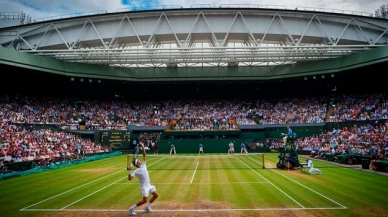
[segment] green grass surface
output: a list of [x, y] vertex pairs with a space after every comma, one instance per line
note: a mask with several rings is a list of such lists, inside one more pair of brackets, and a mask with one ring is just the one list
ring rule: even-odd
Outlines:
[[[273, 168], [277, 161], [277, 154], [265, 154], [266, 169], [262, 168], [260, 155], [179, 155], [173, 156], [169, 155], [149, 156], [147, 162], [152, 184], [155, 185], [160, 196], [153, 205], [154, 213], [142, 213], [142, 207], [138, 208], [138, 216], [285, 216], [386, 216], [388, 212], [388, 177], [353, 169], [336, 166], [322, 162], [314, 161], [314, 166], [322, 171], [324, 175], [314, 175], [304, 174], [300, 170], [288, 171]], [[26, 176], [8, 179], [0, 181], [0, 216], [128, 216], [127, 209], [141, 198], [138, 179], [128, 182], [126, 167], [126, 155], [120, 156]]]

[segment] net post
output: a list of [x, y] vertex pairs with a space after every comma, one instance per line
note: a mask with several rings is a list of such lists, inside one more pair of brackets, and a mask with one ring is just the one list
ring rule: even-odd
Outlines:
[[264, 153], [262, 153], [262, 164], [264, 170], [265, 168], [265, 166], [264, 161], [265, 163], [264, 157]]

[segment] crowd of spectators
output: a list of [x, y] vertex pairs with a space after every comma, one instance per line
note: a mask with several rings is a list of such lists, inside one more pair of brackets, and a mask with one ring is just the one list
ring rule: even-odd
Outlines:
[[339, 96], [336, 104], [332, 111], [329, 115], [329, 122], [337, 122], [365, 120], [369, 120], [388, 119], [388, 107], [387, 100], [383, 94], [367, 94], [365, 95], [345, 95]]
[[237, 124], [251, 125], [256, 123], [253, 119], [249, 117], [247, 102], [242, 100], [215, 100], [211, 101], [205, 100], [201, 101], [197, 100], [193, 100], [188, 103], [185, 111], [181, 119], [178, 119], [176, 124], [173, 129], [178, 130], [232, 130], [238, 128]]
[[369, 124], [358, 126], [354, 126], [348, 129], [347, 127], [340, 129], [333, 128], [333, 131], [324, 131], [322, 134], [298, 139], [295, 142], [296, 147], [301, 150], [311, 151], [312, 157], [319, 158], [327, 158], [327, 155], [331, 155], [335, 158], [339, 155], [347, 155], [345, 156], [356, 155], [368, 156], [374, 159], [381, 159], [388, 155], [388, 121], [384, 124], [378, 122], [374, 125]]
[[263, 100], [261, 99], [257, 100], [257, 108], [255, 112], [260, 118], [259, 122], [262, 124], [288, 124], [311, 123], [320, 123], [325, 122], [325, 119], [327, 111], [327, 101], [325, 97], [319, 98], [309, 97], [304, 98], [289, 98], [274, 100]]
[[36, 129], [32, 127], [25, 127], [7, 123], [0, 119], [0, 165], [2, 173], [7, 172], [7, 163], [28, 162], [26, 161], [34, 162], [36, 166], [47, 166], [53, 163], [73, 160], [82, 158], [87, 154], [91, 153], [110, 152], [109, 148], [104, 147], [89, 140], [83, 139], [73, 134], [61, 131], [54, 131], [50, 129]]
[[55, 98], [39, 98], [16, 96], [3, 96], [0, 100], [0, 118], [10, 123], [46, 124], [59, 126], [62, 130], [77, 130], [82, 128], [90, 130], [128, 130], [128, 125], [141, 126], [167, 126], [171, 120], [176, 120], [175, 130], [187, 130], [236, 129], [239, 125], [274, 124], [324, 123], [328, 114], [328, 122], [337, 122], [361, 120], [375, 120], [388, 118], [388, 102], [383, 94], [373, 94], [371, 95], [342, 95], [337, 98], [335, 107], [328, 111], [328, 101], [326, 97], [311, 97], [276, 99], [259, 99], [255, 101], [235, 100], [219, 100], [167, 101], [155, 102], [151, 101], [135, 102], [126, 101], [121, 99], [111, 100], [87, 100]]
[[[152, 101], [132, 102], [121, 100], [87, 100], [55, 98], [40, 98], [17, 96], [1, 96], [0, 101], [0, 171], [7, 172], [6, 164], [15, 162], [36, 161], [38, 166], [45, 166], [57, 161], [72, 160], [88, 153], [104, 152], [108, 150], [90, 140], [86, 140], [66, 132], [47, 129], [36, 129], [32, 127], [25, 127], [21, 124], [38, 124], [55, 125], [64, 130], [78, 130], [82, 126], [90, 130], [127, 130], [128, 125], [141, 126], [167, 126], [171, 120], [176, 120], [175, 130], [232, 130], [237, 129], [238, 125], [271, 124], [321, 123], [326, 121], [336, 122], [388, 119], [388, 100], [384, 94], [371, 94], [367, 95], [342, 95], [336, 98], [335, 106], [330, 110], [326, 110], [330, 106], [326, 97], [316, 97], [273, 99], [259, 99], [255, 101], [235, 100], [218, 100], [166, 101], [156, 102]], [[387, 154], [388, 148], [388, 124], [378, 124], [374, 125], [365, 125], [339, 129], [317, 135], [296, 140], [296, 145], [299, 149], [311, 151], [314, 157], [324, 158], [328, 154], [333, 156], [355, 154], [371, 156], [378, 158]], [[161, 132], [145, 132], [140, 135], [139, 140], [151, 148], [160, 140]], [[277, 148], [283, 145], [281, 140], [268, 140], [251, 144], [251, 146]]]
[[59, 126], [65, 130], [79, 130], [83, 124], [87, 130], [127, 130], [127, 125], [144, 126], [166, 126], [169, 120], [175, 117], [182, 112], [184, 104], [179, 104], [168, 101], [163, 102], [162, 106], [155, 108], [155, 102], [133, 102], [129, 103], [121, 100], [112, 101], [96, 100], [79, 100], [46, 98], [36, 98], [17, 96], [3, 96], [0, 100], [0, 118], [11, 123], [46, 124]]

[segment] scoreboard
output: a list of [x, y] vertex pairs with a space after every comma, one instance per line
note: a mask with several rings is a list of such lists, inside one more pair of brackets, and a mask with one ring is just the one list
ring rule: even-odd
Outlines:
[[102, 145], [108, 145], [112, 147], [119, 148], [128, 148], [130, 144], [131, 132], [129, 131], [101, 131], [101, 139], [100, 141]]

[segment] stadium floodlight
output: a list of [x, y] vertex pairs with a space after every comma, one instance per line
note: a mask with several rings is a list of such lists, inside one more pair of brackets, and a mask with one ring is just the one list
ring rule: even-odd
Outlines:
[[80, 82], [83, 82], [83, 78], [82, 79], [81, 77]]
[[69, 80], [74, 81], [74, 78], [73, 77]]
[[101, 83], [101, 80], [98, 80], [98, 83]]
[[316, 76], [313, 76], [313, 79], [316, 79]]
[[166, 64], [168, 68], [177, 68], [178, 67], [177, 63], [168, 63]]

